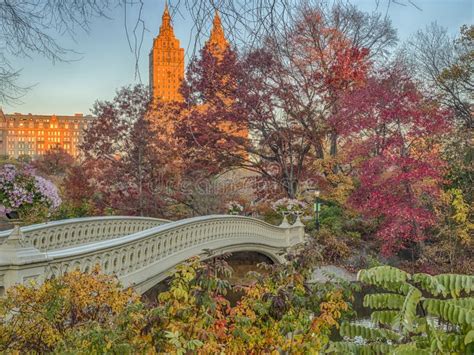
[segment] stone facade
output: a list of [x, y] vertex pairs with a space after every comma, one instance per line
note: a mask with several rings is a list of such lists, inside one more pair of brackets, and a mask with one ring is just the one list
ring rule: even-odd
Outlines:
[[152, 49], [149, 56], [150, 66], [149, 75], [150, 89], [155, 100], [159, 99], [163, 101], [181, 101], [182, 97], [179, 91], [184, 75], [184, 49], [180, 47], [180, 42], [175, 36], [171, 22], [171, 18], [166, 4], [162, 19], [162, 24], [158, 36], [154, 39]]
[[218, 12], [216, 12], [214, 18], [213, 23], [213, 27], [209, 38], [205, 45], [210, 52], [216, 57], [221, 57], [225, 51], [229, 46], [229, 44], [225, 36], [220, 17]]
[[87, 125], [87, 121], [92, 118], [81, 114], [76, 114], [72, 116], [42, 115], [23, 114], [19, 113], [5, 114], [0, 110], [0, 155], [16, 158], [25, 155], [36, 157], [43, 155], [47, 151], [59, 147], [63, 149], [74, 157], [78, 157], [79, 151], [78, 146], [81, 141], [84, 129]]
[[[171, 18], [167, 4], [162, 17], [162, 22], [158, 36], [154, 39], [152, 48], [149, 57], [149, 83], [152, 97], [166, 102], [173, 101], [182, 101], [182, 96], [179, 91], [184, 75], [185, 70], [184, 55], [184, 49], [180, 47], [180, 42], [176, 37], [171, 22]], [[209, 38], [205, 45], [215, 56], [220, 57], [229, 46], [229, 44], [225, 37], [219, 14], [216, 12], [213, 22], [213, 27]]]

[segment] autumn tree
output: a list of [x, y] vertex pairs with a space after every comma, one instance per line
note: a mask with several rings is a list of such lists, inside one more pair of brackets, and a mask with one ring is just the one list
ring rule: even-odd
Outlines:
[[33, 162], [33, 165], [40, 173], [49, 175], [62, 176], [73, 166], [75, 161], [73, 157], [66, 151], [60, 147], [56, 147], [47, 151], [40, 157]]
[[[186, 141], [196, 149], [204, 148], [207, 153], [200, 156], [215, 163], [240, 167], [257, 173], [262, 179], [276, 184], [281, 193], [293, 197], [298, 194], [299, 185], [310, 176], [314, 176], [310, 162], [337, 153], [338, 138], [329, 118], [338, 108], [338, 100], [345, 91], [351, 90], [364, 81], [371, 62], [396, 40], [391, 24], [376, 15], [369, 16], [351, 7], [336, 5], [332, 8], [314, 7], [301, 7], [299, 15], [277, 34], [267, 37], [258, 48], [242, 55], [236, 62], [234, 54], [229, 54], [219, 63], [203, 52], [190, 68], [185, 94], [188, 104], [203, 106], [183, 125], [188, 132]], [[220, 123], [224, 120], [231, 122], [235, 132], [224, 132]], [[248, 130], [251, 140], [234, 133], [243, 127]], [[209, 101], [208, 107], [202, 104]]]
[[208, 173], [215, 174], [230, 166], [235, 165], [239, 152], [239, 148], [245, 143], [246, 137], [235, 134], [240, 130], [246, 130], [245, 114], [237, 105], [236, 101], [238, 88], [237, 83], [240, 68], [235, 50], [228, 48], [218, 57], [211, 52], [207, 45], [200, 51], [200, 57], [194, 59], [188, 69], [185, 82], [183, 83], [182, 92], [185, 99], [181, 113], [181, 118], [175, 127], [184, 144], [182, 152], [184, 158], [192, 162], [191, 168], [207, 169]]
[[98, 203], [101, 210], [110, 209], [117, 210], [123, 213], [154, 216], [158, 214], [163, 207], [166, 194], [164, 187], [169, 173], [167, 169], [169, 161], [165, 143], [152, 128], [150, 122], [147, 118], [149, 114], [160, 114], [151, 109], [149, 90], [142, 85], [120, 89], [113, 101], [101, 101], [96, 103], [93, 111], [96, 118], [85, 131], [84, 138], [81, 148], [85, 158], [84, 166], [87, 170], [88, 178], [96, 188], [96, 194], [100, 197]]
[[60, 186], [64, 202], [60, 211], [57, 217], [59, 219], [64, 219], [74, 217], [90, 216], [98, 214], [101, 215], [103, 211], [96, 204], [100, 205], [100, 193], [93, 185], [93, 180], [90, 174], [91, 170], [86, 166], [83, 166], [89, 164], [86, 162], [84, 163], [75, 165], [69, 169]]
[[180, 143], [179, 158], [183, 163], [182, 175], [185, 182], [189, 182], [187, 194], [181, 194], [181, 201], [197, 213], [214, 213], [222, 209], [224, 201], [231, 199], [235, 195], [237, 187], [237, 181], [232, 181], [220, 175], [238, 166], [247, 154], [244, 148], [248, 143], [248, 126], [245, 113], [241, 108], [237, 100], [239, 87], [238, 83], [241, 68], [236, 51], [226, 41], [220, 22], [219, 14], [215, 15], [212, 37], [202, 49], [199, 57], [194, 58], [188, 67], [186, 78], [182, 86], [182, 93], [184, 98], [178, 118], [174, 122], [175, 132]]
[[[296, 121], [306, 133], [317, 155], [323, 157], [328, 147], [328, 154], [333, 155], [337, 154], [337, 138], [328, 118], [337, 111], [338, 99], [342, 94], [363, 82], [372, 62], [383, 56], [396, 41], [396, 34], [389, 21], [376, 14], [369, 15], [350, 5], [336, 4], [332, 6], [320, 4], [315, 6], [305, 5], [301, 7], [295, 19], [281, 34], [270, 37], [263, 43], [262, 49], [272, 54], [275, 61], [268, 76], [275, 82], [275, 96], [280, 107]], [[326, 148], [325, 139], [329, 139], [330, 145]]]
[[335, 119], [338, 123], [338, 134], [344, 137], [345, 149], [351, 152], [348, 158], [352, 161], [359, 161], [357, 168], [358, 187], [351, 197], [352, 206], [365, 216], [380, 221], [377, 235], [381, 242], [383, 253], [388, 254], [418, 245], [428, 238], [430, 230], [437, 221], [433, 208], [439, 196], [444, 172], [444, 165], [440, 155], [440, 136], [448, 131], [449, 112], [440, 109], [438, 105], [423, 96], [409, 76], [401, 67], [396, 67], [381, 71], [369, 78], [366, 85], [355, 90], [344, 98], [343, 108]]
[[449, 168], [446, 175], [446, 189], [460, 189], [468, 204], [472, 204], [474, 200], [474, 178], [473, 161], [474, 151], [472, 145], [474, 123], [473, 118], [473, 110], [474, 98], [473, 94], [474, 82], [473, 76], [474, 40], [474, 26], [465, 25], [461, 27], [459, 35], [455, 37], [449, 36], [446, 29], [434, 23], [414, 35], [405, 46], [405, 56], [415, 77], [423, 84], [425, 92], [453, 112], [453, 123], [457, 128], [456, 132], [445, 139], [443, 150], [443, 157]]

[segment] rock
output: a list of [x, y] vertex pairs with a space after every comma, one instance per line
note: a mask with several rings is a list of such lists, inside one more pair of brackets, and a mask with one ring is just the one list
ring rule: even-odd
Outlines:
[[343, 268], [337, 266], [331, 265], [327, 265], [318, 267], [314, 270], [310, 279], [310, 283], [325, 282], [334, 279], [341, 279], [345, 281], [352, 282], [356, 281], [356, 274], [348, 271]]

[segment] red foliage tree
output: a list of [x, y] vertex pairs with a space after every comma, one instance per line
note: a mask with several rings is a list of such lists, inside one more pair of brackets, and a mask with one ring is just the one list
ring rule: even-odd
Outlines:
[[165, 187], [171, 173], [169, 169], [169, 153], [166, 143], [154, 129], [148, 117], [161, 114], [151, 108], [151, 100], [148, 89], [140, 85], [133, 87], [127, 87], [120, 89], [112, 101], [96, 102], [94, 109], [94, 113], [97, 118], [89, 125], [84, 134], [84, 140], [81, 146], [85, 159], [83, 167], [87, 171], [86, 175], [91, 184], [95, 187], [96, 203], [99, 210], [112, 209], [130, 215], [141, 215], [154, 216], [162, 214], [164, 201], [167, 197]]
[[96, 189], [91, 185], [90, 180], [91, 176], [88, 176], [89, 169], [88, 169], [83, 166], [78, 165], [70, 168], [62, 184], [63, 188], [63, 194], [66, 201], [70, 203], [74, 207], [79, 207], [93, 200]]
[[238, 104], [239, 79], [241, 78], [241, 67], [235, 52], [229, 46], [220, 56], [216, 56], [206, 45], [201, 51], [199, 58], [195, 58], [188, 67], [187, 75], [182, 87], [182, 93], [185, 100], [181, 113], [181, 118], [176, 125], [176, 132], [181, 137], [182, 148], [181, 155], [187, 162], [188, 171], [200, 171], [209, 174], [215, 174], [231, 166], [235, 166], [243, 158], [242, 149], [247, 143], [246, 131], [248, 126], [246, 114]]
[[448, 113], [423, 97], [409, 77], [402, 69], [397, 67], [380, 72], [367, 80], [366, 85], [352, 92], [343, 99], [341, 112], [333, 117], [333, 125], [338, 127], [338, 134], [344, 138], [345, 144], [344, 149], [350, 152], [348, 156], [351, 161], [360, 161], [357, 177], [360, 183], [350, 200], [351, 204], [365, 216], [379, 220], [380, 224], [377, 234], [381, 241], [383, 253], [388, 255], [418, 243], [426, 239], [430, 227], [436, 223], [435, 216], [432, 208], [437, 199], [443, 174], [443, 164], [440, 157], [436, 138], [448, 131], [447, 119]]
[[61, 176], [65, 174], [69, 168], [70, 168], [74, 165], [75, 161], [73, 157], [63, 149], [59, 147], [48, 150], [45, 154], [33, 162], [32, 164], [39, 172], [43, 174], [57, 176]]
[[[364, 82], [370, 63], [370, 47], [380, 48], [392, 41], [390, 29], [376, 21], [361, 21], [361, 13], [352, 8], [335, 7], [323, 13], [323, 9], [302, 9], [300, 17], [289, 24], [280, 35], [267, 38], [258, 49], [237, 60], [235, 53], [230, 50], [219, 60], [205, 49], [201, 52], [201, 56], [190, 65], [183, 91], [187, 111], [177, 131], [183, 138], [184, 145], [201, 165], [210, 165], [218, 171], [223, 168], [238, 166], [257, 173], [263, 181], [275, 183], [279, 188], [279, 192], [292, 197], [296, 196], [302, 182], [315, 174], [312, 162], [316, 159], [323, 159], [330, 139], [332, 156], [337, 153], [338, 136], [329, 119], [338, 109], [338, 101], [343, 94]], [[251, 135], [247, 138], [235, 133], [246, 129]], [[369, 23], [373, 31], [368, 31]]]

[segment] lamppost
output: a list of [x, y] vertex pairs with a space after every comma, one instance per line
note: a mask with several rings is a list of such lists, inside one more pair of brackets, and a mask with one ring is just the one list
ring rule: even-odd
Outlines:
[[320, 192], [320, 191], [316, 189], [314, 192], [315, 202], [314, 200], [313, 208], [315, 215], [315, 226], [317, 231], [321, 230], [320, 229], [320, 218], [319, 220], [322, 203], [320, 199], [319, 200]]
[[311, 197], [315, 199], [308, 200], [308, 202], [312, 200], [313, 202], [313, 209], [315, 221], [315, 226], [317, 231], [321, 230], [320, 229], [320, 214], [323, 201], [320, 197], [320, 190], [317, 188], [308, 188], [303, 192], [312, 192]]

